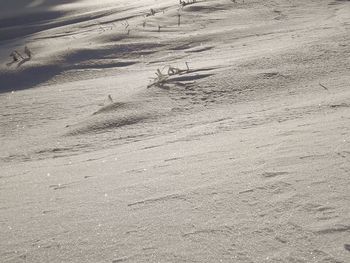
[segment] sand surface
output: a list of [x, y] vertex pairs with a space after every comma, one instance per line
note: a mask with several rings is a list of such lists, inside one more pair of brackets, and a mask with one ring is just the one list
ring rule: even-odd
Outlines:
[[[101, 1], [23, 0], [4, 0], [0, 12], [0, 262], [110, 262], [265, 262], [346, 263], [350, 261], [350, 1], [342, 0], [236, 0], [201, 0], [181, 8], [176, 0]], [[156, 76], [157, 68], [165, 75], [170, 65], [184, 71], [172, 76], [164, 85], [147, 87]], [[25, 59], [12, 64], [9, 54], [16, 49]], [[33, 54], [30, 59], [23, 56], [26, 44]]]

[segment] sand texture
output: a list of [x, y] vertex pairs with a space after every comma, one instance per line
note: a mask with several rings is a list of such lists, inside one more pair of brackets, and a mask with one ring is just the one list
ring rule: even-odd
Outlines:
[[[102, 1], [82, 0], [3, 0], [0, 11], [0, 262], [13, 263], [21, 262], [44, 263], [72, 262], [77, 263], [157, 262], [328, 263], [350, 263], [350, 1], [342, 0], [198, 0], [180, 7], [178, 0], [106, 0]], [[8, 55], [16, 51], [17, 62]]]

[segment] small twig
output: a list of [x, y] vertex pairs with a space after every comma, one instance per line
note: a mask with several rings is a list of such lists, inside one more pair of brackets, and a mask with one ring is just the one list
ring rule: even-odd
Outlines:
[[27, 56], [30, 60], [32, 56], [32, 53], [30, 49], [26, 46], [25, 45], [24, 52]]
[[319, 82], [319, 86], [320, 86], [326, 90], [329, 91], [329, 89], [325, 86], [320, 83]]
[[125, 22], [123, 24], [126, 30], [129, 26], [129, 24], [127, 20], [125, 20]]
[[180, 69], [175, 67], [169, 66], [168, 65], [168, 69], [167, 74], [163, 74], [162, 72], [164, 68], [164, 66], [162, 70], [158, 69], [157, 70], [155, 74], [156, 74], [156, 76], [153, 80], [153, 82], [148, 85], [147, 88], [149, 88], [153, 86], [162, 87], [166, 86], [164, 85], [166, 84], [174, 81], [174, 79], [169, 78], [175, 75], [182, 75], [188, 73], [190, 73], [190, 70], [187, 61], [186, 63], [187, 69]]
[[190, 71], [188, 64], [188, 62], [185, 62], [187, 69], [187, 71]]
[[10, 56], [13, 60], [13, 62], [18, 62], [19, 60], [18, 55], [14, 52], [13, 51], [10, 55]]
[[151, 8], [150, 11], [150, 13], [146, 14], [146, 17], [153, 16], [157, 13], [156, 12], [155, 10]]
[[179, 3], [181, 7], [184, 7], [191, 4], [195, 4], [196, 2], [196, 0], [187, 0], [187, 2], [185, 1], [179, 0]]
[[16, 50], [13, 52], [16, 54], [23, 60], [25, 58]]

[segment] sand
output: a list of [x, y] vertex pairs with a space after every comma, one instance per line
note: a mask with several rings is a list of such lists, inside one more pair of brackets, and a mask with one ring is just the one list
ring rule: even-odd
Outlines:
[[[0, 12], [0, 262], [255, 262], [324, 262], [331, 263], [350, 262], [350, 88], [350, 1], [330, 0], [279, 0], [197, 1], [180, 9], [178, 1], [166, 0], [113, 1], [5, 0]], [[155, 82], [157, 69], [167, 80], [161, 85], [149, 85]], [[9, 56], [16, 49], [25, 58], [13, 63]], [[167, 76], [169, 66], [182, 71], [172, 76]], [[26, 45], [33, 54], [28, 59], [23, 51]]]

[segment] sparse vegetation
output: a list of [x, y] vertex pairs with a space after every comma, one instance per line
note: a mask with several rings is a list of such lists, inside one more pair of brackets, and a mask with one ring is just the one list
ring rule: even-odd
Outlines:
[[32, 56], [32, 53], [30, 49], [26, 46], [25, 45], [24, 52], [27, 56], [30, 60]]
[[168, 83], [172, 82], [172, 81], [171, 77], [175, 75], [180, 75], [185, 74], [190, 72], [190, 69], [187, 62], [186, 63], [186, 69], [181, 69], [176, 67], [170, 66], [168, 66], [167, 72], [166, 74], [162, 73], [162, 70], [158, 69], [157, 70], [155, 74], [157, 75], [147, 87], [148, 88], [152, 87], [153, 86], [159, 87], [163, 87]]
[[186, 0], [182, 1], [184, 0], [179, 0], [179, 4], [183, 7], [184, 7], [191, 4], [195, 4], [196, 2], [196, 0], [190, 0], [184, 1]]
[[11, 52], [9, 56], [12, 58], [12, 59], [13, 60], [6, 64], [8, 66], [10, 66], [14, 64], [18, 63], [17, 66], [18, 67], [20, 66], [31, 59], [32, 57], [32, 51], [27, 47], [29, 46], [25, 46], [24, 48], [24, 52], [25, 56], [22, 55], [19, 51], [15, 50]]
[[113, 103], [113, 100], [111, 95], [109, 93], [108, 97], [108, 101], [109, 103]]
[[10, 56], [13, 60], [13, 62], [17, 62], [21, 59], [24, 59], [20, 53], [16, 50], [14, 51], [10, 54]]
[[146, 14], [146, 17], [153, 16], [157, 13], [156, 12], [155, 10], [151, 8], [149, 13]]

